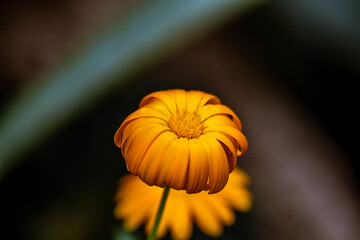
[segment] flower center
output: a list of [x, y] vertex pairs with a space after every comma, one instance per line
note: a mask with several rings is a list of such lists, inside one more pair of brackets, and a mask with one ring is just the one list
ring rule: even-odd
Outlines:
[[194, 138], [198, 138], [203, 132], [204, 128], [203, 126], [200, 118], [195, 112], [191, 113], [185, 112], [187, 111], [180, 112], [177, 110], [175, 114], [170, 117], [168, 125], [172, 132], [174, 132], [177, 136], [189, 139]]

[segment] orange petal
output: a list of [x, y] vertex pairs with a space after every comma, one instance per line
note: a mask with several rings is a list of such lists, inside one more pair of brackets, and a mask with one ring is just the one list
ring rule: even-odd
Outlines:
[[240, 121], [236, 114], [228, 107], [224, 105], [220, 104], [216, 104], [218, 105], [206, 105], [198, 110], [198, 114], [201, 116], [201, 120], [204, 121], [210, 117], [215, 115], [224, 114], [230, 115], [232, 118], [232, 120], [236, 125], [239, 130], [243, 129]]
[[123, 147], [128, 138], [131, 136], [131, 138], [136, 138], [136, 135], [145, 129], [150, 125], [155, 124], [159, 124], [165, 126], [164, 122], [162, 120], [155, 118], [137, 118], [139, 119], [132, 120], [127, 126], [124, 130], [122, 134], [117, 136], [117, 143], [118, 147], [124, 148]]
[[172, 116], [171, 115], [171, 113], [167, 105], [165, 104], [160, 100], [156, 98], [153, 98], [146, 104], [142, 107], [151, 108], [158, 111], [162, 113], [168, 117]]
[[226, 146], [230, 151], [233, 157], [232, 158], [228, 158], [229, 166], [229, 171], [232, 172], [236, 165], [237, 159], [237, 148], [228, 136], [225, 135], [220, 132], [214, 132], [216, 131], [211, 132], [206, 132], [203, 136], [212, 137], [216, 139]]
[[150, 185], [154, 185], [156, 181], [157, 174], [158, 168], [162, 167], [160, 164], [164, 156], [166, 151], [169, 147], [171, 143], [177, 139], [177, 137], [174, 133], [170, 132], [164, 132], [157, 137], [151, 145], [145, 155], [142, 162], [139, 168], [138, 174], [141, 179], [145, 182]]
[[148, 129], [144, 131], [135, 139], [133, 143], [129, 149], [128, 154], [124, 156], [128, 167], [130, 172], [136, 175], [138, 174], [138, 170], [141, 163], [146, 152], [149, 148], [153, 141], [162, 133], [166, 131], [169, 131], [165, 126], [152, 124]]
[[140, 135], [141, 137], [143, 133], [147, 131], [151, 128], [153, 128], [153, 127], [152, 123], [151, 125], [144, 126], [140, 128], [138, 128], [134, 131], [128, 136], [127, 136], [126, 140], [122, 142], [121, 149], [122, 154], [125, 158], [126, 164], [127, 162], [126, 156], [128, 156], [129, 152], [132, 148], [133, 144], [134, 144], [135, 140], [137, 140]]
[[229, 204], [239, 211], [245, 212], [250, 210], [252, 206], [252, 194], [246, 189], [242, 187], [236, 186], [238, 187], [233, 186], [232, 188], [231, 186], [231, 191], [229, 190], [225, 190], [219, 193], [223, 198], [227, 200]]
[[212, 210], [207, 207], [202, 201], [193, 201], [192, 203], [193, 211], [194, 213], [197, 226], [205, 233], [210, 236], [217, 237], [221, 235], [222, 231], [222, 226], [217, 217], [213, 214]]
[[221, 222], [228, 226], [232, 225], [234, 223], [235, 219], [235, 215], [226, 201], [222, 198], [215, 194], [216, 195], [211, 195], [204, 203], [213, 213]]
[[204, 93], [204, 94], [200, 100], [200, 102], [197, 109], [198, 110], [200, 109], [207, 104], [221, 104], [221, 102], [219, 98], [214, 95], [206, 93]]
[[190, 139], [189, 141], [190, 157], [188, 169], [188, 176], [186, 189], [187, 193], [196, 193], [204, 190], [207, 184], [209, 168], [208, 163], [207, 155], [204, 148], [198, 139]]
[[173, 141], [166, 153], [162, 159], [161, 168], [159, 168], [158, 177], [158, 184], [157, 185], [162, 187], [167, 185], [172, 188], [177, 189], [183, 189], [186, 182], [187, 167], [189, 160], [189, 144], [187, 139], [183, 138], [178, 138]]
[[173, 239], [189, 239], [191, 235], [193, 227], [192, 224], [191, 217], [189, 213], [190, 211], [188, 204], [187, 206], [187, 201], [183, 201], [186, 199], [179, 199], [176, 201], [171, 201], [174, 203], [172, 206], [170, 204], [168, 210], [170, 207], [175, 210], [177, 210], [170, 214], [169, 213], [170, 219], [171, 234]]
[[201, 100], [205, 94], [204, 92], [198, 91], [188, 91], [187, 94], [187, 110], [189, 113], [193, 113], [193, 112], [197, 111], [198, 108]]
[[227, 125], [231, 126], [235, 128], [237, 128], [237, 125], [226, 115], [222, 115], [222, 114], [220, 115], [214, 115], [208, 118], [203, 121], [203, 124], [205, 128], [209, 126], [218, 125]]
[[175, 101], [176, 106], [178, 111], [182, 112], [187, 110], [187, 98], [186, 91], [181, 89], [173, 89], [175, 90], [167, 91], [167, 92]]
[[204, 133], [214, 131], [221, 132], [226, 134], [232, 137], [237, 141], [240, 146], [241, 150], [241, 154], [245, 153], [248, 147], [248, 143], [246, 138], [245, 137], [242, 133], [242, 132], [235, 128], [230, 126], [222, 125], [224, 126], [216, 125], [214, 126], [208, 126], [204, 131]]
[[175, 102], [175, 100], [166, 92], [168, 91], [157, 91], [159, 92], [154, 92], [144, 97], [141, 101], [139, 105], [139, 108], [143, 107], [145, 105], [154, 98], [161, 100], [166, 107], [168, 108], [169, 112], [173, 113], [175, 112], [177, 108]]
[[203, 146], [207, 155], [209, 166], [209, 194], [218, 192], [223, 189], [226, 184], [228, 180], [229, 172], [229, 165], [226, 154], [225, 154], [224, 150], [220, 144], [216, 139], [202, 135], [199, 139]]
[[[174, 207], [170, 205], [172, 205], [171, 194], [172, 196], [172, 190], [170, 190], [169, 193], [168, 198], [165, 204], [165, 206], [161, 220], [157, 231], [156, 238], [159, 239], [163, 238], [167, 232], [169, 226], [172, 220], [172, 214], [174, 210]], [[148, 235], [149, 235], [153, 227], [155, 219], [159, 205], [163, 191], [163, 189], [156, 187], [157, 188], [162, 191], [157, 192], [156, 195], [157, 202], [153, 202], [153, 204], [151, 208], [152, 209], [152, 213], [145, 226], [145, 230], [147, 234]]]
[[[124, 227], [128, 230], [132, 231], [137, 229], [142, 223], [144, 223], [149, 213], [148, 214], [150, 208], [152, 207], [148, 206], [145, 207], [143, 201], [138, 201], [134, 200], [136, 201], [131, 202], [131, 205], [128, 205], [122, 204], [123, 208], [127, 213], [128, 214], [124, 215], [124, 219], [126, 219], [124, 222]], [[117, 205], [120, 206], [122, 205]]]
[[124, 131], [126, 127], [132, 120], [140, 118], [157, 118], [161, 120], [163, 120], [164, 124], [167, 124], [167, 116], [162, 113], [156, 110], [149, 108], [140, 108], [128, 116], [123, 122], [115, 134], [114, 139], [115, 144], [119, 147], [120, 147], [121, 143], [121, 136], [123, 135], [123, 131]]

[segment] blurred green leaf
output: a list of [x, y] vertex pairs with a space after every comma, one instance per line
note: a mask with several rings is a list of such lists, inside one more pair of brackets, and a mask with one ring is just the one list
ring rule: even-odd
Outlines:
[[138, 240], [141, 238], [134, 233], [135, 232], [130, 232], [126, 231], [122, 228], [120, 228], [120, 227], [116, 229], [113, 234], [113, 240]]
[[0, 120], [0, 179], [6, 170], [31, 149], [39, 144], [55, 130], [67, 121], [89, 108], [96, 102], [97, 98], [115, 88], [121, 87], [129, 77], [137, 74], [165, 59], [200, 37], [213, 31], [227, 20], [243, 12], [250, 7], [265, 1], [263, 0], [187, 0], [177, 1], [160, 0], [156, 1], [143, 2], [129, 13], [113, 22], [87, 44], [67, 58], [56, 69], [44, 76], [40, 77], [30, 86], [19, 94], [4, 112]]

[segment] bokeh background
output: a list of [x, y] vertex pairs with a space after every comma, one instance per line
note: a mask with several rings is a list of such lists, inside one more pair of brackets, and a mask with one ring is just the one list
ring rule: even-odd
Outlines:
[[[165, 1], [65, 0], [61, 1], [25, 0], [3, 0], [0, 10], [0, 211], [2, 219], [0, 239], [60, 240], [135, 239], [144, 237], [142, 230], [127, 235], [121, 228], [121, 221], [113, 219], [114, 195], [118, 180], [126, 171], [124, 160], [113, 142], [113, 135], [126, 116], [136, 109], [141, 98], [152, 91], [175, 88], [203, 90], [218, 96], [239, 115], [249, 142], [249, 150], [238, 162], [238, 166], [246, 170], [252, 178], [251, 190], [254, 195], [254, 207], [250, 213], [237, 213], [237, 220], [234, 226], [225, 228], [221, 239], [303, 239], [350, 240], [360, 239], [358, 140], [359, 127], [358, 82], [360, 75], [360, 2], [353, 0], [313, 0]], [[192, 239], [211, 239], [195, 228]]]

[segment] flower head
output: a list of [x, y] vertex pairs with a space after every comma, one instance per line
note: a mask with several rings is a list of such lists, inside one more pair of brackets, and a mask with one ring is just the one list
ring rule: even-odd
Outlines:
[[231, 109], [222, 104], [216, 96], [199, 91], [188, 91], [176, 89], [151, 93], [143, 98], [137, 110], [126, 118], [117, 131], [114, 137], [115, 144], [120, 147], [129, 171], [134, 174], [150, 186], [155, 185], [162, 187], [168, 186], [178, 190], [184, 189], [189, 193], [196, 193], [208, 189], [210, 193], [216, 193], [223, 189], [227, 182], [229, 175], [235, 167], [238, 157], [246, 151], [248, 143], [241, 131], [242, 127], [239, 119]]
[[[158, 239], [163, 237], [169, 228], [174, 239], [189, 239], [192, 232], [194, 219], [199, 228], [205, 233], [215, 237], [220, 235], [223, 229], [223, 225], [231, 226], [235, 220], [235, 215], [233, 209], [240, 211], [247, 211], [251, 209], [252, 199], [251, 193], [245, 188], [249, 183], [249, 178], [246, 173], [236, 167], [230, 175], [228, 183], [222, 191], [216, 194], [209, 195], [205, 192], [201, 192], [196, 194], [188, 194], [184, 191], [171, 190], [168, 197], [157, 234]], [[115, 198], [117, 202], [114, 212], [116, 218], [124, 220], [124, 227], [129, 230], [136, 230], [141, 224], [145, 223], [145, 230], [149, 233], [156, 215], [156, 207], [161, 199], [162, 189], [155, 186], [151, 187], [142, 182], [138, 177], [128, 174], [119, 180], [119, 188]]]

